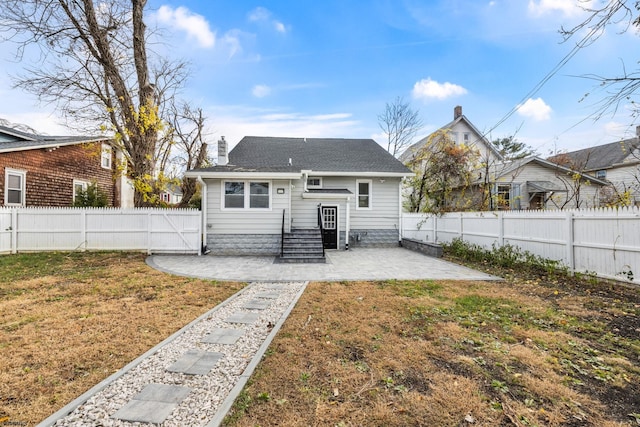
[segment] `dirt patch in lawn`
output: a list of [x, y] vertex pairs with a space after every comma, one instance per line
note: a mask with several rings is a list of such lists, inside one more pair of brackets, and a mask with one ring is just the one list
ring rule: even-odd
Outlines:
[[618, 284], [581, 282], [573, 279], [512, 277], [503, 282], [403, 281], [310, 284], [227, 417], [226, 426], [284, 425], [291, 426], [356, 426], [365, 425], [406, 426], [615, 426], [640, 424], [640, 396], [636, 391], [640, 380], [640, 334], [636, 333], [640, 325], [640, 290]]
[[188, 323], [240, 290], [245, 285], [238, 283], [225, 283], [172, 276], [153, 270], [144, 263], [145, 256], [141, 254], [113, 253], [95, 253], [73, 254], [54, 253], [0, 256], [0, 388], [0, 426], [8, 422], [32, 425], [42, 420]]

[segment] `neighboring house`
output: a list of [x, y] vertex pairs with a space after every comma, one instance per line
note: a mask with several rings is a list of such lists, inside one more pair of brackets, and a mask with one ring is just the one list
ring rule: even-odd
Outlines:
[[242, 139], [229, 154], [227, 163], [225, 150], [220, 150], [218, 166], [188, 171], [185, 176], [198, 179], [203, 185], [203, 211], [206, 246], [215, 254], [278, 254], [282, 250], [283, 234], [299, 229], [316, 230], [322, 217], [325, 249], [348, 249], [350, 245], [372, 246], [385, 245], [399, 245], [401, 225], [401, 179], [413, 173], [372, 139], [342, 139], [259, 137], [247, 136]]
[[90, 183], [95, 182], [101, 190], [107, 194], [109, 206], [129, 207], [133, 205], [133, 190], [124, 177], [116, 178], [115, 165], [121, 156], [113, 148], [110, 141], [103, 137], [71, 136], [48, 136], [35, 134], [5, 126], [0, 126], [0, 194], [2, 206], [30, 207], [35, 206], [66, 207], [72, 206], [76, 195], [81, 190], [85, 190]]
[[160, 200], [165, 203], [173, 205], [178, 204], [182, 201], [183, 195], [182, 189], [179, 185], [171, 184], [165, 190], [160, 193]]
[[[583, 174], [535, 156], [525, 158], [497, 164], [492, 168], [490, 181], [492, 186], [490, 210], [550, 209], [591, 208], [599, 206], [599, 200], [600, 190], [609, 183], [587, 174]], [[482, 181], [476, 181], [476, 188], [480, 185]]]
[[435, 136], [444, 132], [457, 144], [463, 144], [477, 152], [477, 160], [471, 167], [472, 182], [465, 188], [453, 189], [448, 202], [449, 206], [480, 209], [499, 210], [580, 208], [598, 207], [600, 199], [600, 190], [607, 185], [606, 181], [570, 168], [558, 165], [535, 156], [510, 161], [504, 160], [501, 154], [463, 114], [461, 106], [455, 106], [454, 111], [454, 120], [410, 147], [400, 156], [400, 160], [409, 165], [415, 157], [420, 155], [421, 150], [427, 149]]
[[612, 186], [604, 191], [603, 200], [619, 195], [628, 194], [626, 201], [629, 205], [640, 206], [640, 126], [636, 126], [636, 137], [581, 150], [558, 154], [548, 159], [553, 162], [569, 165], [575, 169], [591, 175], [599, 179], [605, 180]]
[[405, 164], [411, 161], [411, 159], [430, 143], [432, 137], [439, 132], [446, 132], [449, 138], [457, 144], [463, 144], [477, 152], [479, 156], [479, 161], [489, 165], [502, 160], [503, 158], [499, 152], [469, 120], [466, 116], [463, 115], [461, 106], [454, 107], [454, 119], [434, 132], [409, 147], [399, 156], [399, 160]]

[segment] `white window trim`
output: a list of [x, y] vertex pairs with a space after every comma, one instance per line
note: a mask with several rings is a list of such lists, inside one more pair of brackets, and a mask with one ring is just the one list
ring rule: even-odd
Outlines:
[[83, 189], [83, 191], [86, 191], [90, 183], [86, 181], [82, 180], [73, 179], [73, 201], [75, 204], [76, 198], [76, 185], [82, 185]]
[[113, 149], [111, 145], [102, 142], [101, 147], [101, 154], [100, 159], [101, 167], [105, 169], [112, 169], [112, 155]]
[[[314, 176], [310, 176], [307, 178], [307, 189], [322, 189], [323, 187], [323, 179], [322, 177]], [[308, 181], [311, 179], [318, 179], [319, 181], [319, 185], [312, 185], [308, 183]]]
[[[248, 180], [221, 180], [221, 205], [220, 203], [221, 210], [234, 211], [272, 211], [273, 201], [272, 192], [273, 188], [273, 184], [271, 180], [262, 180], [258, 179]], [[227, 208], [225, 205], [225, 182], [240, 182], [244, 183], [245, 192], [244, 193], [244, 207], [240, 208]], [[269, 208], [250, 208], [250, 183], [269, 183]]]
[[[356, 189], [355, 206], [356, 210], [371, 210], [372, 206], [373, 180], [367, 179], [356, 179]], [[359, 183], [368, 183], [369, 187], [369, 195], [368, 193], [369, 200], [368, 207], [359, 207], [359, 198], [360, 194], [359, 189]]]
[[[26, 200], [26, 171], [17, 169], [5, 168], [5, 187], [4, 196], [5, 206], [9, 206], [24, 207]], [[8, 179], [9, 175], [17, 175], [21, 176], [21, 190], [20, 188], [21, 196], [21, 203], [8, 203], [8, 193], [9, 195]]]

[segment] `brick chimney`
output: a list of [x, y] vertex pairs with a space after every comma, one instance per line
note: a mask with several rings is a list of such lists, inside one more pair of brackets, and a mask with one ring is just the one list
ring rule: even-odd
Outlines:
[[226, 165], [228, 162], [228, 148], [227, 143], [224, 136], [222, 136], [220, 140], [218, 142], [218, 160], [217, 164], [220, 165]]
[[454, 109], [454, 120], [462, 116], [462, 107], [460, 106], [456, 106]]

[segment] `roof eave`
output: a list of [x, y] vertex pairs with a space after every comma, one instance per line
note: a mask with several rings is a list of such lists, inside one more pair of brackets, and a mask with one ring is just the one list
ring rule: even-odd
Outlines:
[[352, 177], [388, 177], [390, 178], [395, 177], [400, 178], [412, 176], [416, 174], [412, 172], [382, 172], [366, 171], [362, 172], [352, 171], [349, 172], [345, 171], [324, 171], [306, 170], [302, 170], [302, 173], [309, 175], [325, 177], [345, 176]]
[[41, 149], [56, 148], [64, 146], [80, 145], [81, 144], [109, 141], [111, 138], [97, 138], [95, 139], [91, 139], [76, 141], [56, 142], [52, 142], [47, 144], [43, 144], [24, 146], [18, 147], [0, 148], [0, 153], [14, 152]]
[[299, 179], [303, 176], [301, 172], [263, 172], [259, 171], [253, 172], [241, 172], [225, 171], [221, 172], [207, 171], [200, 171], [195, 170], [191, 171], [187, 171], [184, 176], [189, 178], [216, 179]]

